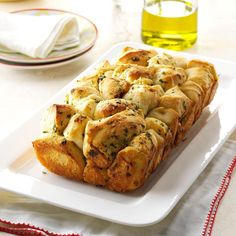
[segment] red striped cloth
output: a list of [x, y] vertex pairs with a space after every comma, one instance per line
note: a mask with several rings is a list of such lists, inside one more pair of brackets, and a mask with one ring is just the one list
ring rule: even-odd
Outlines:
[[19, 223], [14, 223], [6, 221], [2, 219], [0, 219], [0, 232], [10, 233], [11, 234], [15, 235], [34, 236], [83, 236], [79, 234], [59, 234], [51, 232], [48, 231], [37, 227], [29, 224]]
[[231, 177], [235, 167], [236, 167], [236, 157], [234, 157], [226, 172], [226, 173], [223, 178], [221, 184], [212, 201], [210, 207], [209, 211], [207, 215], [202, 233], [202, 236], [210, 236], [212, 233], [217, 212], [220, 204], [227, 190], [231, 180]]

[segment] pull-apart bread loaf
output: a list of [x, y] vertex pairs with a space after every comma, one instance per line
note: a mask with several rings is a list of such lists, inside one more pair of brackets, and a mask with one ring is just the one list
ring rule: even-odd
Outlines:
[[201, 114], [203, 109], [211, 102], [217, 89], [218, 79], [213, 65], [207, 62], [196, 60], [189, 61], [184, 58], [176, 57], [171, 55], [150, 50], [135, 49], [127, 47], [123, 49], [115, 63], [111, 64], [107, 61], [101, 64], [92, 74], [77, 80], [73, 89], [66, 95], [65, 104], [54, 104], [44, 113], [41, 124], [41, 130], [42, 134], [33, 144], [38, 160], [50, 171], [62, 176], [76, 180], [84, 181], [91, 184], [102, 186], [111, 190], [122, 192], [134, 190], [143, 185], [145, 181], [156, 168], [161, 161], [165, 159], [173, 148], [184, 139], [186, 133]]

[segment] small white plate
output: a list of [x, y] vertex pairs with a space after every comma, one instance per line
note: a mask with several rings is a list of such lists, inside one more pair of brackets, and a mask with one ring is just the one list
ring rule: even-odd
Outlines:
[[71, 58], [69, 58], [65, 60], [58, 61], [49, 63], [40, 63], [34, 64], [20, 63], [10, 62], [2, 60], [0, 60], [0, 64], [7, 66], [11, 68], [17, 69], [32, 70], [54, 68], [54, 67], [63, 66], [76, 61], [79, 60], [80, 56], [89, 50], [89, 49], [86, 51], [85, 51], [82, 53]]
[[0, 59], [6, 63], [4, 64], [16, 63], [21, 64], [19, 63], [30, 64], [30, 65], [35, 64], [50, 63], [65, 60], [82, 54], [87, 51], [95, 44], [97, 37], [97, 29], [94, 23], [86, 18], [75, 13], [70, 12], [61, 10], [51, 9], [26, 9], [24, 10], [16, 11], [11, 13], [17, 14], [34, 15], [50, 15], [68, 13], [76, 16], [79, 25], [80, 43], [78, 46], [59, 51], [52, 51], [47, 58], [42, 59], [38, 58], [32, 58], [22, 54], [18, 53], [8, 53], [0, 52]]
[[45, 175], [44, 168], [37, 162], [31, 143], [39, 134], [39, 124], [44, 110], [53, 103], [59, 103], [64, 101], [65, 94], [73, 87], [76, 80], [93, 72], [93, 69], [102, 61], [106, 59], [111, 60], [126, 46], [140, 48], [158, 49], [135, 43], [122, 43], [115, 46], [101, 57], [98, 61], [91, 66], [55, 95], [45, 106], [41, 108], [25, 123], [0, 143], [0, 188], [8, 190], [34, 198], [42, 200], [51, 204], [99, 218], [122, 224], [136, 226], [143, 226], [153, 224], [162, 220], [173, 208], [211, 160], [235, 127], [236, 121], [236, 112], [234, 112], [236, 97], [236, 82], [235, 78], [236, 70], [236, 64], [215, 59], [175, 52], [170, 53], [186, 57], [189, 59], [196, 58], [212, 62], [220, 75], [219, 87], [213, 101], [204, 111], [200, 118], [193, 126], [189, 132], [186, 140], [178, 145], [172, 152], [170, 156], [160, 165], [141, 188], [136, 191], [129, 193], [117, 193], [101, 188], [89, 185], [85, 183], [72, 181], [48, 172]]

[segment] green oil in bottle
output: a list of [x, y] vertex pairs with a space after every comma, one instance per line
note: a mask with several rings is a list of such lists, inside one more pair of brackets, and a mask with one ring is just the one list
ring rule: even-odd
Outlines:
[[158, 47], [162, 47], [175, 50], [180, 50], [191, 47], [195, 43], [197, 39], [197, 8], [190, 2], [179, 0], [152, 0], [150, 1], [145, 1], [142, 17], [142, 40], [147, 44]]

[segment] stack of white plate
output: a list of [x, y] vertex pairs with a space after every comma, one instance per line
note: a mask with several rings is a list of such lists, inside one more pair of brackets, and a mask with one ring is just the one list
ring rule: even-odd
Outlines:
[[94, 23], [82, 16], [73, 13], [60, 10], [50, 9], [28, 9], [14, 12], [14, 14], [18, 14], [41, 15], [47, 15], [69, 13], [75, 15], [78, 21], [79, 27], [80, 41], [80, 45], [75, 47], [66, 49], [59, 51], [54, 51], [50, 53], [48, 57], [44, 59], [38, 58], [32, 58], [28, 56], [18, 53], [8, 53], [0, 52], [0, 64], [2, 64], [16, 68], [33, 69], [49, 68], [66, 64], [76, 60], [83, 54], [89, 50], [93, 47], [97, 38], [97, 29]]

